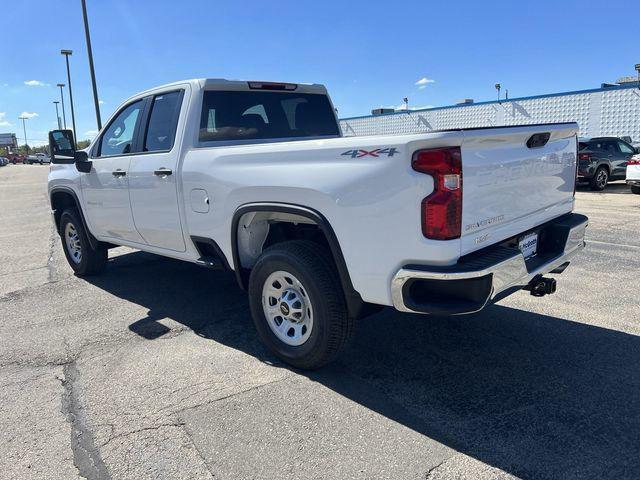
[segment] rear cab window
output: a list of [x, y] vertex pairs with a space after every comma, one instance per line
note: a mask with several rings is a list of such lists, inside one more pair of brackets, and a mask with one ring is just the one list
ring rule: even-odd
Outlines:
[[151, 111], [145, 135], [143, 151], [147, 152], [162, 151], [168, 151], [172, 149], [174, 143], [183, 95], [183, 90], [154, 95], [151, 106]]
[[273, 139], [297, 139], [319, 137], [338, 137], [340, 133], [335, 115], [327, 96], [323, 94], [319, 94], [273, 91], [205, 91], [204, 94], [199, 133], [199, 142], [268, 140]]

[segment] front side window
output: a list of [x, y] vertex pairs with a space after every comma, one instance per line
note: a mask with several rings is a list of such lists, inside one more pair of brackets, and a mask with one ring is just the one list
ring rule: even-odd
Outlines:
[[330, 103], [326, 95], [314, 94], [256, 91], [205, 91], [200, 126], [199, 138], [200, 142], [217, 141], [294, 138], [329, 136], [339, 136], [338, 125]]
[[156, 95], [153, 101], [151, 112], [145, 138], [144, 151], [168, 151], [173, 147], [182, 100], [183, 91], [172, 92]]
[[623, 142], [618, 142], [619, 147], [622, 153], [627, 154], [633, 154], [635, 153], [633, 149], [625, 143]]
[[141, 100], [128, 106], [118, 114], [106, 130], [102, 136], [100, 142], [99, 157], [129, 154], [131, 151], [135, 128], [143, 106], [143, 101]]

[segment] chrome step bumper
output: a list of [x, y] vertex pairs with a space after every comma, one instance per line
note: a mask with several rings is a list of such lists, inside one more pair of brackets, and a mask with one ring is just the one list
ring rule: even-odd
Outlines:
[[[496, 247], [486, 255], [466, 264], [460, 263], [454, 266], [442, 268], [414, 265], [401, 268], [392, 279], [391, 290], [393, 305], [399, 311], [407, 312], [448, 315], [472, 313], [480, 310], [502, 293], [511, 290], [515, 291], [527, 285], [534, 277], [552, 272], [556, 270], [562, 271], [571, 259], [585, 247], [584, 235], [588, 222], [587, 217], [577, 214], [570, 214], [546, 224], [540, 228], [551, 228], [558, 232], [564, 232], [564, 247], [544, 258], [544, 263], [527, 266], [524, 256], [518, 250], [511, 248]], [[423, 301], [416, 301], [409, 285], [422, 281]]]

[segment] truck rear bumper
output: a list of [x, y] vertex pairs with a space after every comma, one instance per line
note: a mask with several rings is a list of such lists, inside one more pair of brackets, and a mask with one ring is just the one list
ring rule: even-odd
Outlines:
[[484, 249], [461, 258], [457, 264], [449, 267], [438, 267], [419, 265], [408, 265], [400, 269], [392, 280], [391, 289], [393, 305], [398, 311], [439, 315], [452, 315], [472, 313], [480, 310], [490, 302], [499, 300], [529, 284], [535, 277], [549, 273], [561, 273], [575, 255], [585, 247], [584, 234], [589, 221], [586, 216], [572, 213], [563, 216], [531, 230], [538, 232], [540, 244], [538, 254], [526, 260], [518, 248], [513, 246], [513, 239]]

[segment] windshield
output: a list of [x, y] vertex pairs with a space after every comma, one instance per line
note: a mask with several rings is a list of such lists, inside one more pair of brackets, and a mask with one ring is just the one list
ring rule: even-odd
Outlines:
[[330, 103], [326, 95], [282, 92], [248, 91], [205, 91], [204, 96], [199, 135], [200, 142], [263, 139], [279, 139], [307, 137], [339, 136], [338, 125]]

